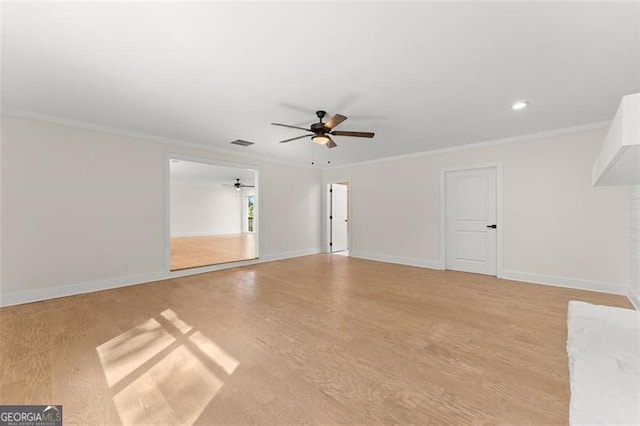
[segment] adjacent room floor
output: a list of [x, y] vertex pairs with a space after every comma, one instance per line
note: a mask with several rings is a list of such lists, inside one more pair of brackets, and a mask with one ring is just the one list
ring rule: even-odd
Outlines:
[[493, 277], [409, 267], [329, 255], [316, 255], [7, 308], [0, 309], [0, 404], [63, 404], [65, 424], [144, 423], [369, 423], [464, 424], [477, 423], [538, 424], [566, 424], [568, 420], [569, 386], [566, 347], [567, 303], [570, 299], [630, 308], [625, 297], [501, 280]]
[[171, 271], [177, 270], [224, 263], [243, 260], [253, 259], [256, 257], [255, 248], [255, 237], [253, 233], [214, 235], [190, 237], [175, 237], [171, 238]]

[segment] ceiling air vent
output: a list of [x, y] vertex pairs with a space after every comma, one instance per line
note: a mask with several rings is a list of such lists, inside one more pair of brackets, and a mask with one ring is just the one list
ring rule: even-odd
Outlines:
[[237, 145], [245, 147], [255, 144], [252, 142], [240, 139], [239, 139], [231, 142], [229, 143], [232, 144]]

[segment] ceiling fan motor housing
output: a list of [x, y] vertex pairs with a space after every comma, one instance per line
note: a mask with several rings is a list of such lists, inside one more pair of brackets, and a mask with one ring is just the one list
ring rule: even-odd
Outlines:
[[310, 126], [311, 131], [317, 134], [324, 134], [324, 133], [329, 131], [330, 130], [324, 126], [323, 119], [327, 113], [323, 110], [319, 110], [315, 112], [318, 118], [319, 118], [319, 122], [311, 124], [311, 128]]
[[311, 131], [317, 134], [320, 133], [324, 133], [328, 131], [328, 130], [324, 125], [323, 123], [315, 123], [311, 125]]

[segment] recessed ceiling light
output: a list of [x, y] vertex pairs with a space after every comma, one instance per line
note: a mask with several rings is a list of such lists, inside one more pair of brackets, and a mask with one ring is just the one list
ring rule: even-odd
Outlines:
[[528, 101], [518, 101], [513, 104], [512, 107], [513, 110], [519, 110], [523, 109], [527, 107], [529, 103]]

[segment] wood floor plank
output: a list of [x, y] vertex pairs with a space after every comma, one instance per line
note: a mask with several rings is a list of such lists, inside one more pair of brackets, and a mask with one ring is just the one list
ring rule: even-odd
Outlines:
[[0, 309], [0, 403], [64, 404], [65, 424], [170, 423], [205, 424], [308, 424], [438, 423], [445, 424], [564, 424], [568, 423], [569, 383], [565, 346], [567, 302], [573, 300], [631, 308], [625, 297], [508, 281], [481, 275], [423, 269], [329, 255], [316, 255]]
[[170, 242], [171, 258], [171, 271], [218, 264], [252, 259], [256, 258], [255, 243], [255, 238], [253, 233], [213, 235], [187, 237], [172, 237]]

